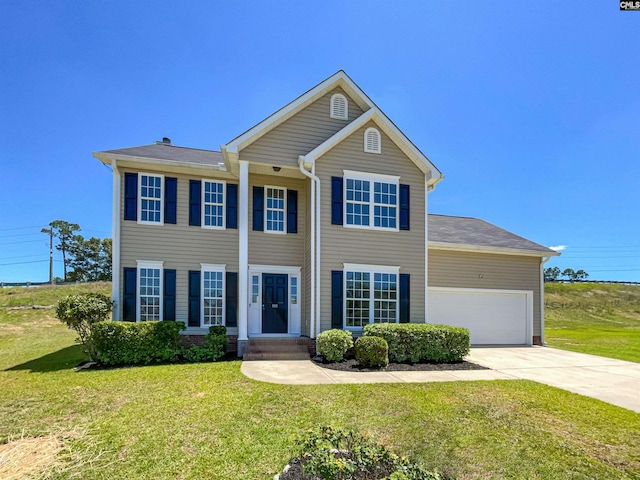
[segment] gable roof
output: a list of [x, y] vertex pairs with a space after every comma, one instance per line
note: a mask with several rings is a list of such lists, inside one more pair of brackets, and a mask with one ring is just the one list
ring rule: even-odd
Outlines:
[[474, 218], [428, 214], [428, 238], [429, 248], [486, 252], [540, 256], [558, 256], [558, 252], [514, 234], [508, 231], [482, 220]]
[[180, 165], [198, 165], [211, 167], [226, 170], [221, 152], [209, 150], [182, 147], [161, 143], [120, 149], [109, 150], [98, 152], [94, 152], [93, 156], [108, 164], [117, 159], [139, 161], [143, 162], [147, 161], [157, 163]]
[[348, 136], [367, 121], [373, 120], [409, 158], [425, 173], [430, 173], [429, 185], [433, 185], [445, 177], [430, 160], [429, 160], [353, 81], [344, 71], [340, 70], [276, 112], [245, 132], [221, 147], [222, 154], [226, 162], [232, 163], [238, 160], [239, 152], [329, 92], [338, 87], [342, 88], [364, 111], [363, 115], [351, 122], [325, 142], [301, 158], [308, 166], [318, 157]]

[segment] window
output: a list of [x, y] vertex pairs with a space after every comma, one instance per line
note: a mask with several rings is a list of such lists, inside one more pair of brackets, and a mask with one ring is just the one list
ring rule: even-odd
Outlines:
[[259, 302], [260, 294], [260, 276], [258, 275], [252, 275], [252, 303], [256, 304]]
[[201, 327], [206, 328], [212, 326], [225, 324], [224, 317], [225, 286], [224, 282], [225, 276], [225, 266], [221, 265], [208, 265], [202, 264], [202, 292], [201, 296], [202, 306], [201, 310], [202, 314], [201, 321]]
[[162, 262], [139, 262], [137, 267], [138, 273], [138, 300], [137, 321], [158, 321], [162, 320], [162, 275], [163, 266]]
[[349, 119], [348, 118], [348, 104], [347, 100], [345, 96], [341, 94], [335, 94], [331, 96], [330, 118], [345, 120]]
[[398, 323], [398, 285], [399, 267], [389, 267], [353, 265], [345, 265], [345, 328], [361, 328], [370, 323]]
[[286, 233], [285, 216], [285, 207], [286, 189], [274, 187], [265, 187], [266, 191], [266, 197], [265, 222], [266, 225], [265, 232]]
[[290, 281], [291, 285], [290, 292], [291, 305], [296, 305], [298, 302], [298, 281], [297, 277], [293, 276], [291, 276]]
[[364, 137], [364, 152], [370, 153], [374, 153], [381, 154], [381, 139], [379, 131], [377, 129], [370, 127], [365, 130]]
[[359, 228], [368, 228], [398, 231], [398, 185], [399, 177], [351, 172], [345, 171], [344, 191], [344, 208], [345, 226]]
[[152, 223], [163, 224], [163, 175], [139, 174], [139, 191], [140, 191], [138, 208], [140, 213], [139, 218], [139, 223]]
[[225, 224], [225, 182], [219, 181], [202, 180], [202, 226], [205, 228], [224, 228]]

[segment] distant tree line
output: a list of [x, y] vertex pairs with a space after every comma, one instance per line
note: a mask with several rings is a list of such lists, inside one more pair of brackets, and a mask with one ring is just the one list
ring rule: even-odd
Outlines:
[[80, 225], [56, 219], [49, 224], [57, 241], [56, 249], [62, 253], [64, 270], [64, 281], [77, 282], [104, 281], [110, 281], [112, 277], [112, 238], [101, 239], [97, 237], [85, 238], [76, 232], [81, 230]]
[[557, 267], [551, 267], [544, 269], [544, 282], [565, 281], [576, 281], [585, 280], [589, 277], [588, 273], [581, 269], [576, 271], [570, 268], [568, 268], [562, 271]]

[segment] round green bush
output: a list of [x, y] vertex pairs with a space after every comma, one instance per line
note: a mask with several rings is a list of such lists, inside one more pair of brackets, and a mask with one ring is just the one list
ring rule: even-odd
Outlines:
[[373, 336], [364, 336], [356, 339], [355, 346], [356, 360], [358, 364], [364, 367], [379, 368], [385, 367], [389, 364], [388, 353], [388, 344], [384, 338]]
[[316, 341], [317, 350], [324, 358], [326, 360], [331, 362], [342, 361], [346, 353], [353, 345], [353, 341], [351, 332], [338, 329], [332, 329], [319, 334]]

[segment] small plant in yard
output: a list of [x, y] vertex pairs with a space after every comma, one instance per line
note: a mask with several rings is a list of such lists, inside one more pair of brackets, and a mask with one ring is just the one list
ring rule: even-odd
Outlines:
[[282, 474], [278, 476], [279, 480], [295, 480], [299, 479], [318, 480], [443, 480], [438, 474], [413, 463], [355, 432], [324, 426], [311, 431], [303, 438], [298, 441], [299, 452], [298, 457], [293, 458]]
[[343, 360], [346, 353], [349, 349], [353, 347], [353, 341], [351, 332], [337, 329], [333, 329], [320, 333], [317, 337], [317, 350], [327, 361], [334, 362]]
[[373, 336], [364, 336], [357, 339], [355, 343], [355, 350], [356, 360], [362, 367], [383, 368], [389, 365], [388, 353], [388, 344], [384, 338]]
[[211, 326], [202, 346], [194, 345], [184, 350], [183, 355], [186, 360], [190, 362], [197, 362], [216, 361], [225, 355], [228, 343], [228, 339], [225, 326]]
[[69, 295], [61, 299], [58, 304], [56, 310], [57, 317], [70, 328], [77, 332], [79, 336], [79, 342], [83, 344], [86, 352], [92, 361], [98, 360], [95, 346], [92, 337], [92, 326], [97, 323], [105, 321], [111, 313], [113, 304], [110, 298], [102, 294], [90, 293], [89, 294]]

